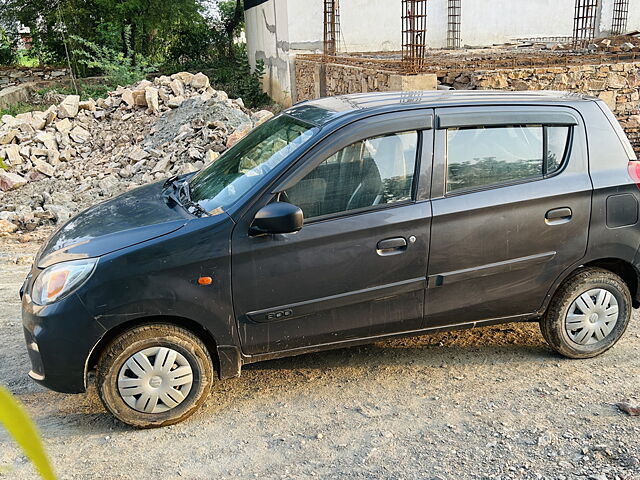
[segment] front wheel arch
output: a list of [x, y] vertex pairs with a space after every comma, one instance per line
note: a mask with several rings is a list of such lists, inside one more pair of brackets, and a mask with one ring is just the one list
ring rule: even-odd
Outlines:
[[141, 326], [161, 323], [173, 325], [181, 327], [195, 335], [205, 346], [213, 363], [215, 372], [219, 375], [221, 371], [218, 350], [218, 345], [215, 339], [211, 333], [196, 322], [185, 317], [171, 316], [153, 316], [149, 317], [143, 317], [119, 324], [106, 332], [95, 345], [85, 363], [84, 374], [85, 389], [88, 383], [88, 376], [91, 371], [94, 371], [100, 358], [109, 344], [118, 337], [127, 331]]

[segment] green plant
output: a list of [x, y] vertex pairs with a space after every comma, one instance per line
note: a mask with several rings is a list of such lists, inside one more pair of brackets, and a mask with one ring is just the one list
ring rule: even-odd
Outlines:
[[40, 63], [38, 58], [32, 55], [30, 51], [25, 49], [18, 49], [16, 53], [15, 60], [15, 64], [26, 67], [37, 67]]
[[213, 68], [204, 70], [209, 76], [214, 87], [225, 91], [233, 98], [242, 98], [246, 106], [250, 108], [258, 108], [273, 104], [271, 99], [262, 89], [262, 79], [265, 73], [264, 61], [256, 61], [256, 66], [253, 70], [250, 65], [245, 44], [234, 45], [235, 51], [233, 58], [223, 57], [218, 58]]
[[[123, 53], [105, 46], [101, 46], [77, 36], [69, 37], [78, 45], [73, 51], [78, 63], [85, 65], [88, 69], [97, 71], [104, 74], [110, 84], [119, 85], [128, 85], [144, 79], [146, 74], [155, 70], [155, 66], [150, 63], [146, 58], [139, 54], [134, 54], [133, 57], [128, 57]], [[125, 38], [125, 42], [129, 41]]]
[[12, 104], [8, 105], [3, 108], [0, 108], [0, 118], [4, 115], [10, 115], [15, 116], [19, 114], [37, 110], [39, 110], [41, 106], [39, 105], [28, 103], [22, 102], [18, 102], [20, 103]]
[[0, 422], [20, 447], [28, 458], [31, 460], [42, 478], [46, 480], [55, 480], [55, 475], [48, 459], [41, 440], [36, 428], [34, 424], [24, 409], [5, 388], [0, 386]]
[[7, 171], [9, 170], [9, 166], [4, 162], [4, 158], [0, 157], [0, 169], [5, 170], [3, 171]]
[[[82, 100], [105, 98], [109, 92], [116, 89], [118, 85], [106, 81], [99, 84], [82, 81], [77, 81], [77, 92]], [[58, 85], [43, 88], [36, 91], [36, 95], [43, 96], [50, 92], [66, 95], [76, 94], [76, 90], [71, 85]]]
[[0, 28], [0, 65], [10, 65], [15, 63], [16, 57], [15, 47], [14, 43], [8, 34], [4, 29]]

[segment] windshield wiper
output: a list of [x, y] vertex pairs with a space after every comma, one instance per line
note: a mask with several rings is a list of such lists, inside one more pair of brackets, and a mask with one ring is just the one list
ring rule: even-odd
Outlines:
[[209, 216], [209, 213], [197, 203], [192, 201], [191, 198], [189, 182], [186, 180], [178, 180], [179, 176], [175, 175], [164, 182], [165, 194], [170, 200], [186, 209], [190, 213], [199, 216]]

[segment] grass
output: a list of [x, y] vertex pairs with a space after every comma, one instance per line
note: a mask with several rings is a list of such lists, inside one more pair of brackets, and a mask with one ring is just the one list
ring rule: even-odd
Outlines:
[[0, 109], [0, 118], [4, 115], [10, 115], [15, 116], [19, 114], [37, 110], [42, 110], [42, 105], [38, 105], [24, 102], [19, 102], [21, 103], [12, 104]]
[[24, 49], [21, 49], [16, 52], [16, 63], [17, 65], [30, 68], [39, 66], [39, 60], [35, 57], [30, 56], [28, 50]]
[[[116, 86], [104, 84], [89, 84], [81, 81], [77, 83], [78, 89], [78, 93], [83, 101], [91, 98], [95, 99], [100, 98], [105, 98], [109, 91], [115, 90]], [[49, 92], [54, 91], [63, 95], [72, 95], [77, 93], [72, 86], [61, 86], [54, 86], [41, 89], [36, 92], [40, 95], [43, 95]]]
[[[108, 92], [114, 90], [116, 87], [110, 85], [100, 84], [99, 85], [82, 82], [78, 82], [78, 92], [82, 100], [102, 98], [106, 97]], [[13, 104], [0, 108], [0, 118], [4, 115], [10, 115], [15, 116], [19, 114], [34, 111], [41, 111], [46, 109], [49, 105], [38, 104], [26, 102], [22, 102]], [[51, 91], [64, 95], [71, 95], [76, 93], [72, 86], [64, 86], [60, 85], [39, 89], [36, 93], [42, 96]]]

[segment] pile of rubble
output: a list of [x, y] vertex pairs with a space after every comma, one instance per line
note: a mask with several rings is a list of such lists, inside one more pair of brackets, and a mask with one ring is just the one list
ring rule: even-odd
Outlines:
[[272, 117], [272, 113], [265, 110], [253, 113], [245, 108], [241, 99], [231, 100], [226, 93], [212, 88], [206, 75], [182, 72], [173, 75], [156, 77], [153, 81], [144, 80], [131, 87], [119, 87], [105, 99], [81, 101], [77, 95], [66, 96], [58, 105], [53, 105], [45, 110], [12, 116], [4, 114], [0, 123], [0, 235], [20, 231], [32, 231], [39, 226], [63, 222], [82, 209], [128, 189], [173, 175], [195, 171], [216, 160], [219, 154], [239, 140], [254, 127]]

